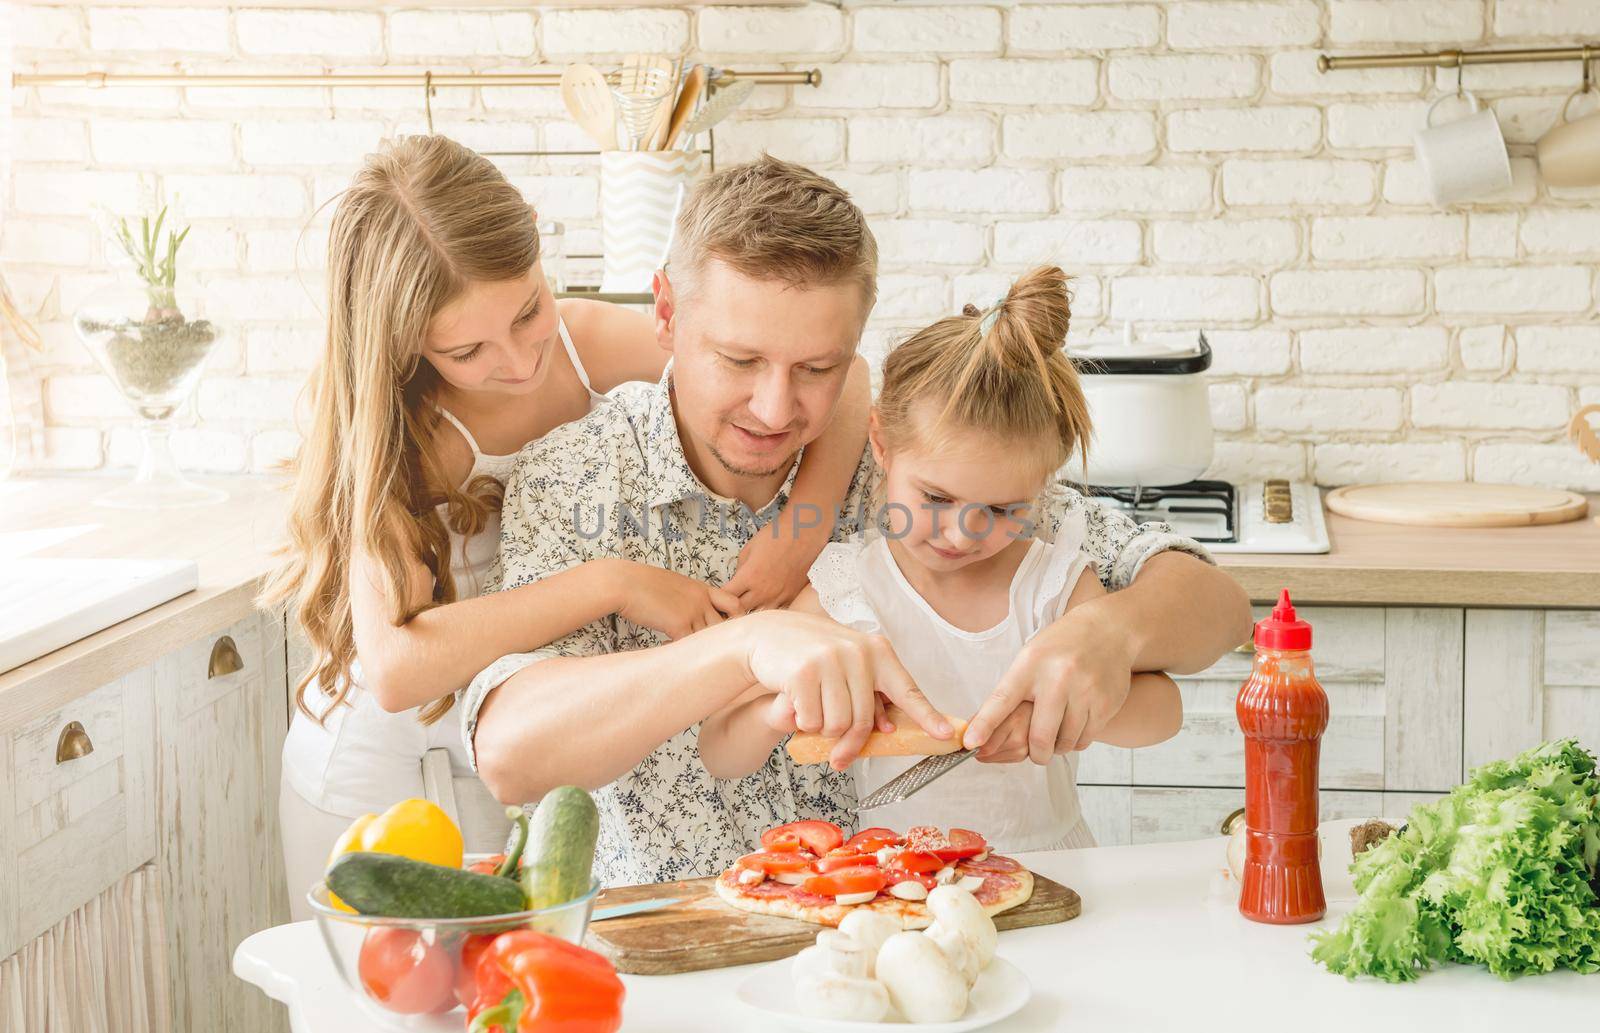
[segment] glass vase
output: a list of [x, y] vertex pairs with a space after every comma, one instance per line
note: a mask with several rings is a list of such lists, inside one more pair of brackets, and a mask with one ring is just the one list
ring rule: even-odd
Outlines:
[[74, 326], [84, 345], [141, 420], [142, 454], [134, 480], [93, 500], [98, 504], [122, 508], [153, 509], [221, 503], [227, 498], [226, 492], [191, 482], [177, 466], [169, 445], [175, 417], [194, 390], [206, 362], [221, 336], [220, 328], [208, 320], [194, 317], [200, 306], [194, 295], [165, 288], [114, 287], [92, 295], [74, 314]]

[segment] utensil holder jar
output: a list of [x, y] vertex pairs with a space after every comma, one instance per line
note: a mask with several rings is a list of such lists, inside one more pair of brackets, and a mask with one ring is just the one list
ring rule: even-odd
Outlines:
[[632, 152], [612, 151], [602, 153], [600, 194], [603, 254], [601, 292], [649, 292], [653, 274], [663, 264], [682, 187], [685, 192], [703, 170], [703, 155], [697, 151]]

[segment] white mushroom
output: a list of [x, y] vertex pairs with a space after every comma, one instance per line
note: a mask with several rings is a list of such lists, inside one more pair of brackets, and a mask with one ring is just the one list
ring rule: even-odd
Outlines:
[[876, 956], [883, 943], [890, 937], [901, 931], [899, 922], [879, 912], [859, 909], [848, 913], [840, 922], [838, 931], [851, 937], [862, 949], [867, 957], [867, 976], [875, 976], [875, 962]]
[[978, 956], [958, 929], [944, 926], [936, 922], [923, 932], [936, 943], [955, 969], [960, 973], [969, 988], [975, 983], [980, 971]]
[[889, 1011], [889, 997], [886, 989], [869, 976], [872, 958], [862, 944], [847, 934], [826, 929], [818, 935], [816, 943], [799, 953], [794, 962], [794, 988], [798, 1011], [812, 1017], [847, 1021], [874, 1022], [882, 1020]]
[[968, 987], [964, 978], [932, 939], [920, 932], [901, 932], [889, 938], [880, 949], [876, 962], [877, 979], [887, 989], [891, 1002], [909, 1023], [948, 1022], [959, 1018], [967, 1009]]
[[882, 984], [872, 979], [846, 977], [835, 973], [805, 975], [797, 980], [795, 986], [797, 1010], [804, 1015], [824, 1019], [857, 1022], [880, 1022], [889, 1012], [890, 1000], [888, 992]]
[[970, 892], [957, 886], [940, 886], [929, 894], [927, 904], [935, 920], [928, 933], [941, 940], [948, 931], [958, 934], [976, 956], [979, 970], [986, 968], [994, 956], [997, 939], [997, 932], [993, 922]]

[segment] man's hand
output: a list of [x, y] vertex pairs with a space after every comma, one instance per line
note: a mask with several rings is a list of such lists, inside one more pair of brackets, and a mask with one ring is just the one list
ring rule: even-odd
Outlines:
[[818, 616], [790, 611], [775, 611], [743, 617], [749, 628], [747, 662], [751, 679], [781, 695], [774, 703], [767, 722], [781, 728], [792, 710], [794, 728], [839, 739], [830, 755], [831, 766], [840, 771], [853, 761], [873, 729], [883, 724], [877, 697], [881, 693], [904, 710], [924, 731], [937, 738], [948, 738], [954, 730], [917, 687], [884, 636], [867, 635]]
[[687, 576], [647, 564], [620, 561], [617, 573], [617, 597], [623, 600], [616, 613], [621, 617], [639, 626], [653, 629], [675, 640], [745, 612], [744, 608], [731, 593]]
[[[1027, 720], [1027, 757], [1037, 764], [1046, 764], [1055, 753], [1084, 749], [1093, 742], [1126, 701], [1132, 676], [1133, 650], [1125, 635], [1098, 618], [1097, 608], [1088, 605], [1071, 610], [1039, 633], [1023, 649], [965, 731], [964, 744], [967, 748], [983, 748], [1003, 727], [1010, 741], [1021, 723], [1020, 710], [1031, 705]], [[996, 748], [1007, 756], [1015, 753], [1014, 740]]]

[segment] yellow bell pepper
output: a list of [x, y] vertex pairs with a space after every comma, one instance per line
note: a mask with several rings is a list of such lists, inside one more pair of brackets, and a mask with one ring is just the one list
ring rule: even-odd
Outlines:
[[[455, 868], [461, 867], [464, 854], [463, 836], [455, 823], [438, 805], [423, 799], [408, 799], [394, 805], [380, 815], [366, 814], [356, 819], [336, 842], [328, 860], [329, 866], [342, 855], [353, 852], [371, 852], [391, 854], [414, 860]], [[330, 902], [338, 909], [353, 913], [353, 909], [330, 892]]]

